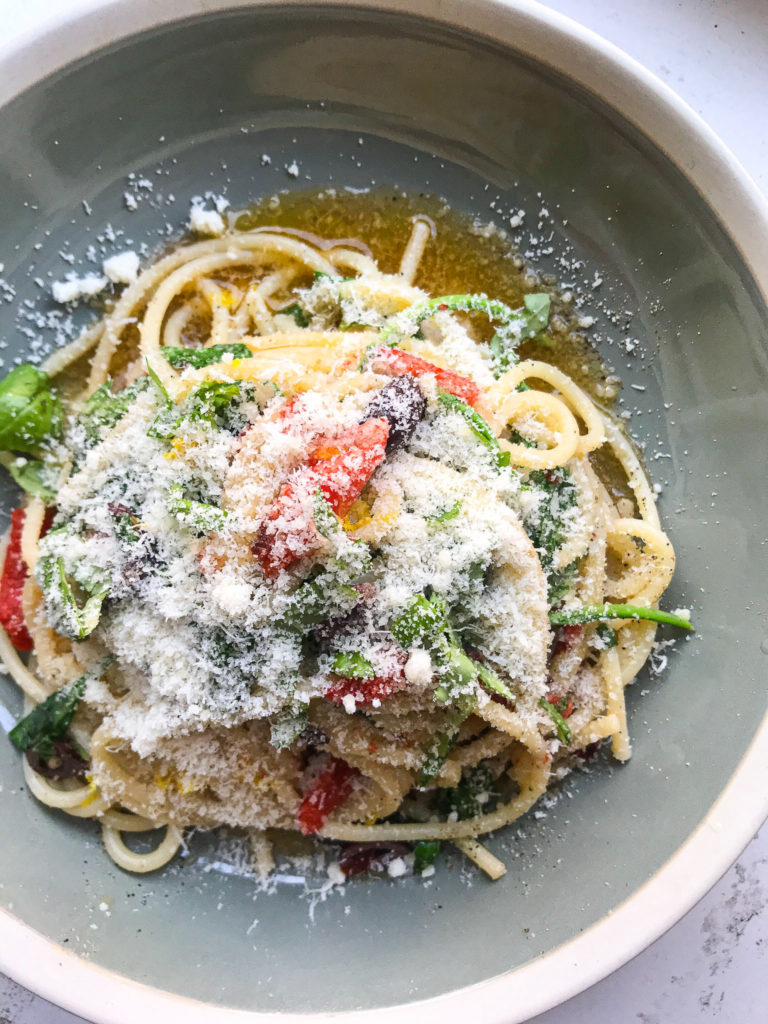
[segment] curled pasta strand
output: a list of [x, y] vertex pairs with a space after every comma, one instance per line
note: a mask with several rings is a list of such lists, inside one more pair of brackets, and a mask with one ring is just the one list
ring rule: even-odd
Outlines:
[[657, 601], [669, 584], [674, 573], [675, 561], [674, 549], [666, 535], [662, 531], [643, 520], [618, 518], [609, 525], [607, 539], [609, 548], [621, 543], [624, 538], [635, 538], [643, 541], [644, 547], [639, 563], [618, 579], [607, 583], [606, 590], [608, 596], [636, 604], [650, 606]]
[[510, 454], [513, 464], [533, 469], [547, 469], [564, 465], [576, 454], [579, 441], [578, 426], [574, 417], [564, 402], [555, 396], [545, 392], [529, 390], [510, 394], [501, 404], [496, 411], [497, 420], [505, 427], [510, 424], [533, 418], [545, 427], [548, 435], [554, 442], [550, 448], [541, 449], [499, 439], [499, 445]]
[[[285, 236], [255, 231], [248, 233], [209, 240], [180, 248], [144, 271], [121, 295], [112, 312], [106, 319], [93, 361], [85, 396], [89, 395], [104, 383], [108, 374], [110, 361], [120, 341], [124, 327], [137, 307], [145, 303], [149, 305], [178, 269], [185, 269], [201, 260], [205, 261], [206, 273], [238, 264], [230, 258], [235, 244], [241, 255], [239, 261], [249, 264], [271, 259], [282, 260], [293, 259], [304, 264], [311, 270], [333, 273], [333, 265], [315, 250], [305, 243]], [[154, 322], [146, 342], [152, 353], [159, 349], [159, 331], [163, 316], [176, 290], [170, 288], [166, 300], [160, 303], [162, 309], [159, 322]], [[190, 280], [189, 274], [181, 273], [182, 286]]]
[[87, 783], [71, 788], [59, 788], [54, 786], [45, 778], [34, 770], [25, 758], [23, 762], [23, 770], [26, 783], [33, 795], [41, 802], [50, 807], [66, 810], [71, 810], [88, 806], [99, 794], [98, 788], [92, 783]]
[[125, 870], [135, 873], [146, 873], [163, 867], [172, 860], [182, 846], [182, 833], [176, 826], [168, 824], [166, 828], [166, 835], [155, 849], [146, 853], [138, 853], [131, 850], [126, 846], [119, 831], [107, 825], [102, 825], [102, 836], [105, 849], [108, 854], [117, 865]]
[[555, 366], [536, 360], [524, 360], [509, 369], [494, 387], [493, 395], [506, 395], [515, 391], [519, 384], [531, 379], [541, 380], [556, 389], [571, 411], [582, 420], [586, 428], [586, 433], [579, 436], [575, 454], [580, 456], [592, 451], [605, 442], [605, 426], [599, 412], [587, 394], [567, 375]]
[[500, 828], [521, 816], [536, 802], [546, 789], [549, 773], [547, 766], [533, 758], [528, 750], [521, 750], [519, 764], [509, 773], [520, 788], [519, 794], [512, 800], [489, 813], [462, 821], [450, 822], [412, 822], [400, 824], [367, 825], [353, 824], [328, 824], [318, 832], [322, 837], [344, 841], [360, 842], [380, 840], [388, 840], [408, 842], [439, 838], [453, 840], [457, 838], [474, 837]]
[[205, 315], [208, 311], [204, 302], [198, 296], [185, 303], [167, 317], [163, 330], [163, 343], [168, 346], [175, 347], [184, 347], [183, 331], [193, 317]]
[[55, 351], [42, 363], [41, 368], [51, 377], [58, 375], [76, 361], [88, 353], [99, 343], [104, 331], [104, 326], [100, 321], [85, 331], [75, 340]]
[[328, 260], [332, 263], [335, 268], [340, 268], [353, 270], [359, 274], [365, 274], [378, 273], [378, 269], [374, 260], [369, 256], [351, 249], [345, 248], [334, 249], [327, 253]]
[[660, 522], [655, 499], [647, 476], [631, 443], [621, 430], [618, 424], [608, 417], [604, 417], [606, 439], [623, 469], [634, 494], [641, 515], [653, 528], [660, 529]]

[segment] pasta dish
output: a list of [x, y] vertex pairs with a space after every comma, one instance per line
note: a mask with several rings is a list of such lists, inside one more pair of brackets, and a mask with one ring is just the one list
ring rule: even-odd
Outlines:
[[[100, 822], [107, 853], [127, 871], [154, 871], [177, 854], [187, 827], [248, 829], [259, 871], [268, 873], [275, 829], [344, 843], [340, 867], [346, 877], [383, 861], [429, 872], [441, 841], [453, 843], [494, 878], [505, 868], [477, 839], [522, 816], [557, 781], [604, 740], [620, 762], [631, 756], [623, 691], [647, 660], [659, 622], [690, 629], [687, 616], [656, 607], [674, 572], [674, 551], [660, 525], [652, 487], [620, 427], [554, 362], [519, 357], [520, 344], [549, 331], [550, 294], [531, 290], [517, 308], [478, 293], [430, 296], [418, 286], [420, 262], [434, 235], [428, 218], [416, 218], [397, 273], [383, 273], [362, 245], [281, 229], [235, 230], [174, 248], [128, 282], [96, 325], [41, 366], [18, 365], [0, 385], [0, 446], [4, 463], [26, 495], [5, 539], [0, 604], [2, 660], [26, 697], [25, 713], [9, 736], [22, 752], [27, 787], [43, 804]], [[619, 497], [594, 456], [609, 449], [633, 496]], [[165, 829], [150, 852], [131, 849], [127, 834]]]

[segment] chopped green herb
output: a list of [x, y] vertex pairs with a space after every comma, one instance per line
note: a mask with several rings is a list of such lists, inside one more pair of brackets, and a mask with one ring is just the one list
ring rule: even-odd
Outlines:
[[52, 387], [47, 373], [30, 364], [23, 364], [14, 368], [0, 383], [0, 450], [10, 451], [35, 452], [45, 442], [60, 435], [62, 427], [62, 410], [60, 401]]
[[375, 678], [375, 671], [371, 662], [361, 653], [356, 651], [338, 653], [331, 664], [331, 671], [345, 678], [367, 680]]
[[607, 650], [611, 649], [617, 645], [618, 639], [616, 631], [605, 622], [598, 622], [595, 631], [595, 638], [599, 641], [601, 650]]
[[282, 713], [270, 723], [270, 745], [278, 751], [289, 748], [308, 725], [308, 716], [306, 708], [295, 710], [291, 709]]
[[277, 311], [282, 314], [291, 316], [299, 328], [305, 328], [309, 326], [310, 318], [301, 306], [296, 302]]
[[203, 533], [207, 533], [223, 529], [228, 518], [228, 512], [212, 504], [186, 499], [181, 484], [172, 484], [166, 506], [170, 514], [176, 517], [179, 522], [195, 528]]
[[589, 606], [568, 611], [550, 612], [550, 622], [554, 625], [568, 625], [622, 618], [647, 620], [670, 625], [691, 631], [693, 627], [688, 619], [655, 608], [631, 605], [605, 603], [594, 606]]
[[91, 634], [98, 624], [103, 603], [109, 591], [109, 584], [104, 578], [100, 570], [82, 568], [75, 582], [87, 597], [82, 607], [78, 603], [72, 585], [69, 581], [63, 558], [52, 555], [45, 555], [39, 559], [39, 573], [49, 622], [58, 633], [75, 640], [82, 640]]
[[428, 868], [432, 866], [440, 850], [441, 846], [440, 840], [424, 840], [416, 843], [414, 847], [414, 873], [421, 874]]
[[165, 386], [155, 370], [151, 364], [150, 359], [145, 359], [145, 366], [149, 377], [152, 382], [159, 391], [163, 399], [165, 406], [169, 407], [173, 404]]
[[170, 441], [181, 431], [185, 422], [208, 425], [212, 428], [226, 430], [232, 433], [239, 433], [247, 426], [248, 420], [242, 409], [243, 402], [254, 401], [261, 407], [277, 394], [277, 389], [270, 383], [255, 385], [248, 382], [204, 381], [191, 391], [181, 406], [169, 406], [158, 414], [148, 432], [150, 436], [163, 440]]
[[456, 813], [459, 820], [466, 820], [477, 816], [481, 813], [484, 803], [483, 796], [491, 793], [493, 786], [493, 777], [486, 765], [480, 764], [471, 768], [464, 769], [462, 780], [456, 788], [446, 788], [438, 790], [435, 801], [436, 809], [446, 817], [452, 813]]
[[456, 502], [437, 515], [426, 517], [427, 524], [431, 526], [439, 526], [455, 518], [460, 512], [463, 505], [462, 500], [457, 500]]
[[106, 431], [112, 428], [125, 414], [140, 392], [146, 389], [150, 379], [143, 377], [121, 391], [113, 393], [111, 387], [113, 382], [109, 379], [94, 392], [85, 403], [77, 419], [77, 423], [82, 427], [86, 440], [86, 446], [90, 447], [99, 442]]
[[550, 605], [564, 598], [570, 590], [580, 564], [575, 562], [559, 570], [554, 567], [555, 555], [566, 539], [565, 521], [568, 511], [577, 504], [577, 491], [572, 481], [570, 472], [565, 466], [548, 470], [532, 470], [528, 480], [543, 492], [537, 511], [525, 523], [526, 531], [537, 551], [548, 582]]
[[458, 413], [467, 423], [475, 435], [491, 453], [497, 468], [502, 469], [510, 464], [510, 454], [501, 450], [497, 439], [492, 429], [485, 419], [463, 400], [448, 392], [439, 389], [438, 396], [440, 404], [451, 411]]
[[346, 614], [357, 604], [360, 598], [360, 593], [352, 587], [338, 581], [330, 572], [319, 576], [312, 580], [303, 582], [294, 593], [291, 605], [276, 625], [285, 631], [293, 633], [304, 633], [334, 616]]
[[512, 364], [517, 362], [516, 346], [522, 340], [534, 337], [547, 327], [550, 313], [550, 297], [545, 293], [532, 293], [524, 297], [523, 307], [515, 310], [503, 303], [477, 294], [459, 294], [436, 297], [391, 318], [382, 331], [379, 344], [395, 345], [400, 337], [413, 335], [420, 323], [443, 310], [462, 312], [483, 312], [491, 320], [499, 324], [490, 344], [490, 350], [493, 357], [495, 375], [499, 376]]
[[548, 601], [551, 606], [556, 605], [566, 597], [573, 588], [574, 582], [582, 563], [582, 559], [576, 559], [560, 570], [551, 570], [547, 575], [548, 589]]
[[448, 756], [454, 748], [458, 730], [457, 726], [438, 733], [430, 742], [424, 752], [425, 756], [415, 780], [416, 787], [426, 788], [440, 772]]
[[189, 366], [196, 368], [201, 368], [221, 362], [225, 354], [231, 354], [234, 359], [245, 359], [250, 357], [252, 353], [248, 346], [242, 343], [230, 343], [197, 348], [162, 346], [160, 352], [173, 368], [180, 369]]
[[330, 539], [342, 529], [339, 517], [334, 513], [330, 504], [324, 496], [322, 490], [318, 487], [314, 493], [313, 500], [313, 517], [316, 529], [321, 536]]
[[415, 646], [422, 646], [429, 650], [433, 660], [440, 673], [440, 684], [435, 692], [435, 699], [444, 703], [450, 700], [456, 691], [461, 691], [475, 681], [510, 699], [513, 694], [490, 668], [471, 659], [462, 648], [448, 618], [446, 604], [443, 598], [435, 595], [428, 599], [422, 595], [415, 595], [409, 602], [405, 609], [393, 622], [391, 632], [400, 646], [407, 650]]

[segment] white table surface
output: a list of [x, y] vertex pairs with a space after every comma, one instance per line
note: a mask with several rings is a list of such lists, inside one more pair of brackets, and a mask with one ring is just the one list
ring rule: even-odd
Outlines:
[[[768, 1024], [768, 828], [766, 824], [721, 882], [678, 924], [642, 954], [607, 979], [563, 1005], [540, 1016], [532, 1024], [678, 1024], [718, 1021], [722, 1024]], [[718, 132], [764, 191], [768, 194], [768, 0], [550, 0], [549, 6], [581, 22], [625, 50], [670, 85]], [[0, 1024], [75, 1024], [82, 1019], [60, 1010], [0, 975]], [[28, 31], [66, 0], [0, 0], [0, 24], [11, 37]]]

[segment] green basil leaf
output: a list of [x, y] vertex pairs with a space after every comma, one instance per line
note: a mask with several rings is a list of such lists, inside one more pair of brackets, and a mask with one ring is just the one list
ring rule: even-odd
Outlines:
[[48, 760], [55, 752], [53, 741], [64, 734], [84, 693], [88, 675], [84, 675], [72, 683], [53, 693], [25, 715], [8, 734], [12, 743], [21, 751], [33, 750], [42, 760]]
[[62, 410], [60, 401], [52, 387], [47, 373], [30, 364], [23, 364], [14, 368], [0, 383], [0, 450], [34, 452], [46, 441], [59, 436], [62, 428]]
[[98, 571], [92, 574], [92, 580], [88, 586], [80, 585], [87, 595], [85, 602], [81, 608], [68, 578], [64, 561], [60, 556], [44, 555], [38, 562], [38, 574], [45, 600], [46, 612], [50, 623], [58, 633], [75, 640], [82, 640], [91, 634], [98, 624], [103, 603], [108, 593], [109, 585]]
[[54, 504], [56, 496], [56, 491], [52, 484], [50, 471], [46, 464], [39, 460], [31, 458], [23, 459], [19, 458], [11, 461], [7, 468], [14, 481], [26, 492], [41, 497], [46, 504]]

